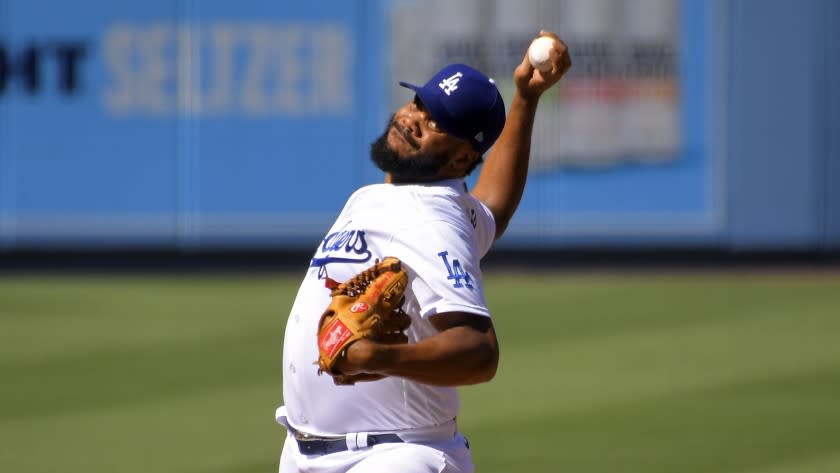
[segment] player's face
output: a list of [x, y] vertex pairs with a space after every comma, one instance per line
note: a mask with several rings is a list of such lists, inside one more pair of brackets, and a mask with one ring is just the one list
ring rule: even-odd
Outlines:
[[412, 146], [414, 142], [412, 137], [401, 138], [402, 142], [410, 145], [414, 151], [408, 151], [391, 143], [395, 130], [399, 130], [395, 124], [393, 115], [385, 131], [371, 146], [371, 159], [379, 169], [391, 175], [393, 182], [414, 182], [435, 180], [449, 160], [448, 154], [431, 155]]
[[471, 153], [471, 146], [467, 141], [454, 137], [439, 128], [419, 99], [416, 97], [400, 107], [390, 119], [384, 133], [371, 145], [371, 158], [380, 169], [390, 174], [397, 181], [426, 181], [459, 176], [449, 174], [447, 167], [453, 156]]

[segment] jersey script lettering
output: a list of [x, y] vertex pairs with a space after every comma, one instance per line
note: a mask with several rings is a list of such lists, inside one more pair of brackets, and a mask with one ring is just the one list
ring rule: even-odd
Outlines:
[[326, 236], [323, 241], [316, 256], [311, 260], [310, 267], [322, 267], [327, 264], [336, 262], [347, 263], [366, 262], [370, 260], [372, 256], [365, 238], [365, 232], [362, 230], [346, 230], [332, 233]]

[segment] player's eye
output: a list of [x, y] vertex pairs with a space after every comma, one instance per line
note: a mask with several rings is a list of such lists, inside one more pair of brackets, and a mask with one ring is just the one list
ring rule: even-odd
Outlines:
[[419, 96], [415, 95], [412, 103], [415, 109], [420, 112], [425, 112], [427, 117], [430, 117], [426, 121], [428, 128], [436, 132], [442, 132], [442, 129], [440, 128], [435, 120], [431, 119], [426, 108], [420, 99]]

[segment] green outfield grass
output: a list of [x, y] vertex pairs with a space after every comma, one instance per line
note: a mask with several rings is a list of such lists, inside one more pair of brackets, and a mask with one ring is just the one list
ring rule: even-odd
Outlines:
[[[462, 389], [464, 409], [459, 423], [471, 442], [478, 472], [651, 473], [665, 472], [826, 473], [840, 471], [840, 274], [725, 274], [529, 275], [490, 272], [485, 288], [500, 338], [502, 357], [497, 377], [490, 383]], [[284, 430], [274, 423], [273, 410], [281, 401], [280, 355], [285, 318], [298, 282], [297, 276], [262, 276], [92, 277], [0, 277], [0, 472], [251, 473], [276, 471]]]

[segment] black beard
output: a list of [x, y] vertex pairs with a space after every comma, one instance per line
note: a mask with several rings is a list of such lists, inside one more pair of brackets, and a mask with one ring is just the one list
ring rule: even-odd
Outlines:
[[392, 126], [393, 116], [381, 136], [371, 144], [371, 161], [382, 171], [390, 174], [394, 182], [418, 182], [431, 181], [438, 177], [438, 173], [449, 160], [449, 156], [445, 154], [432, 155], [419, 152], [403, 158], [387, 143], [387, 136]]

